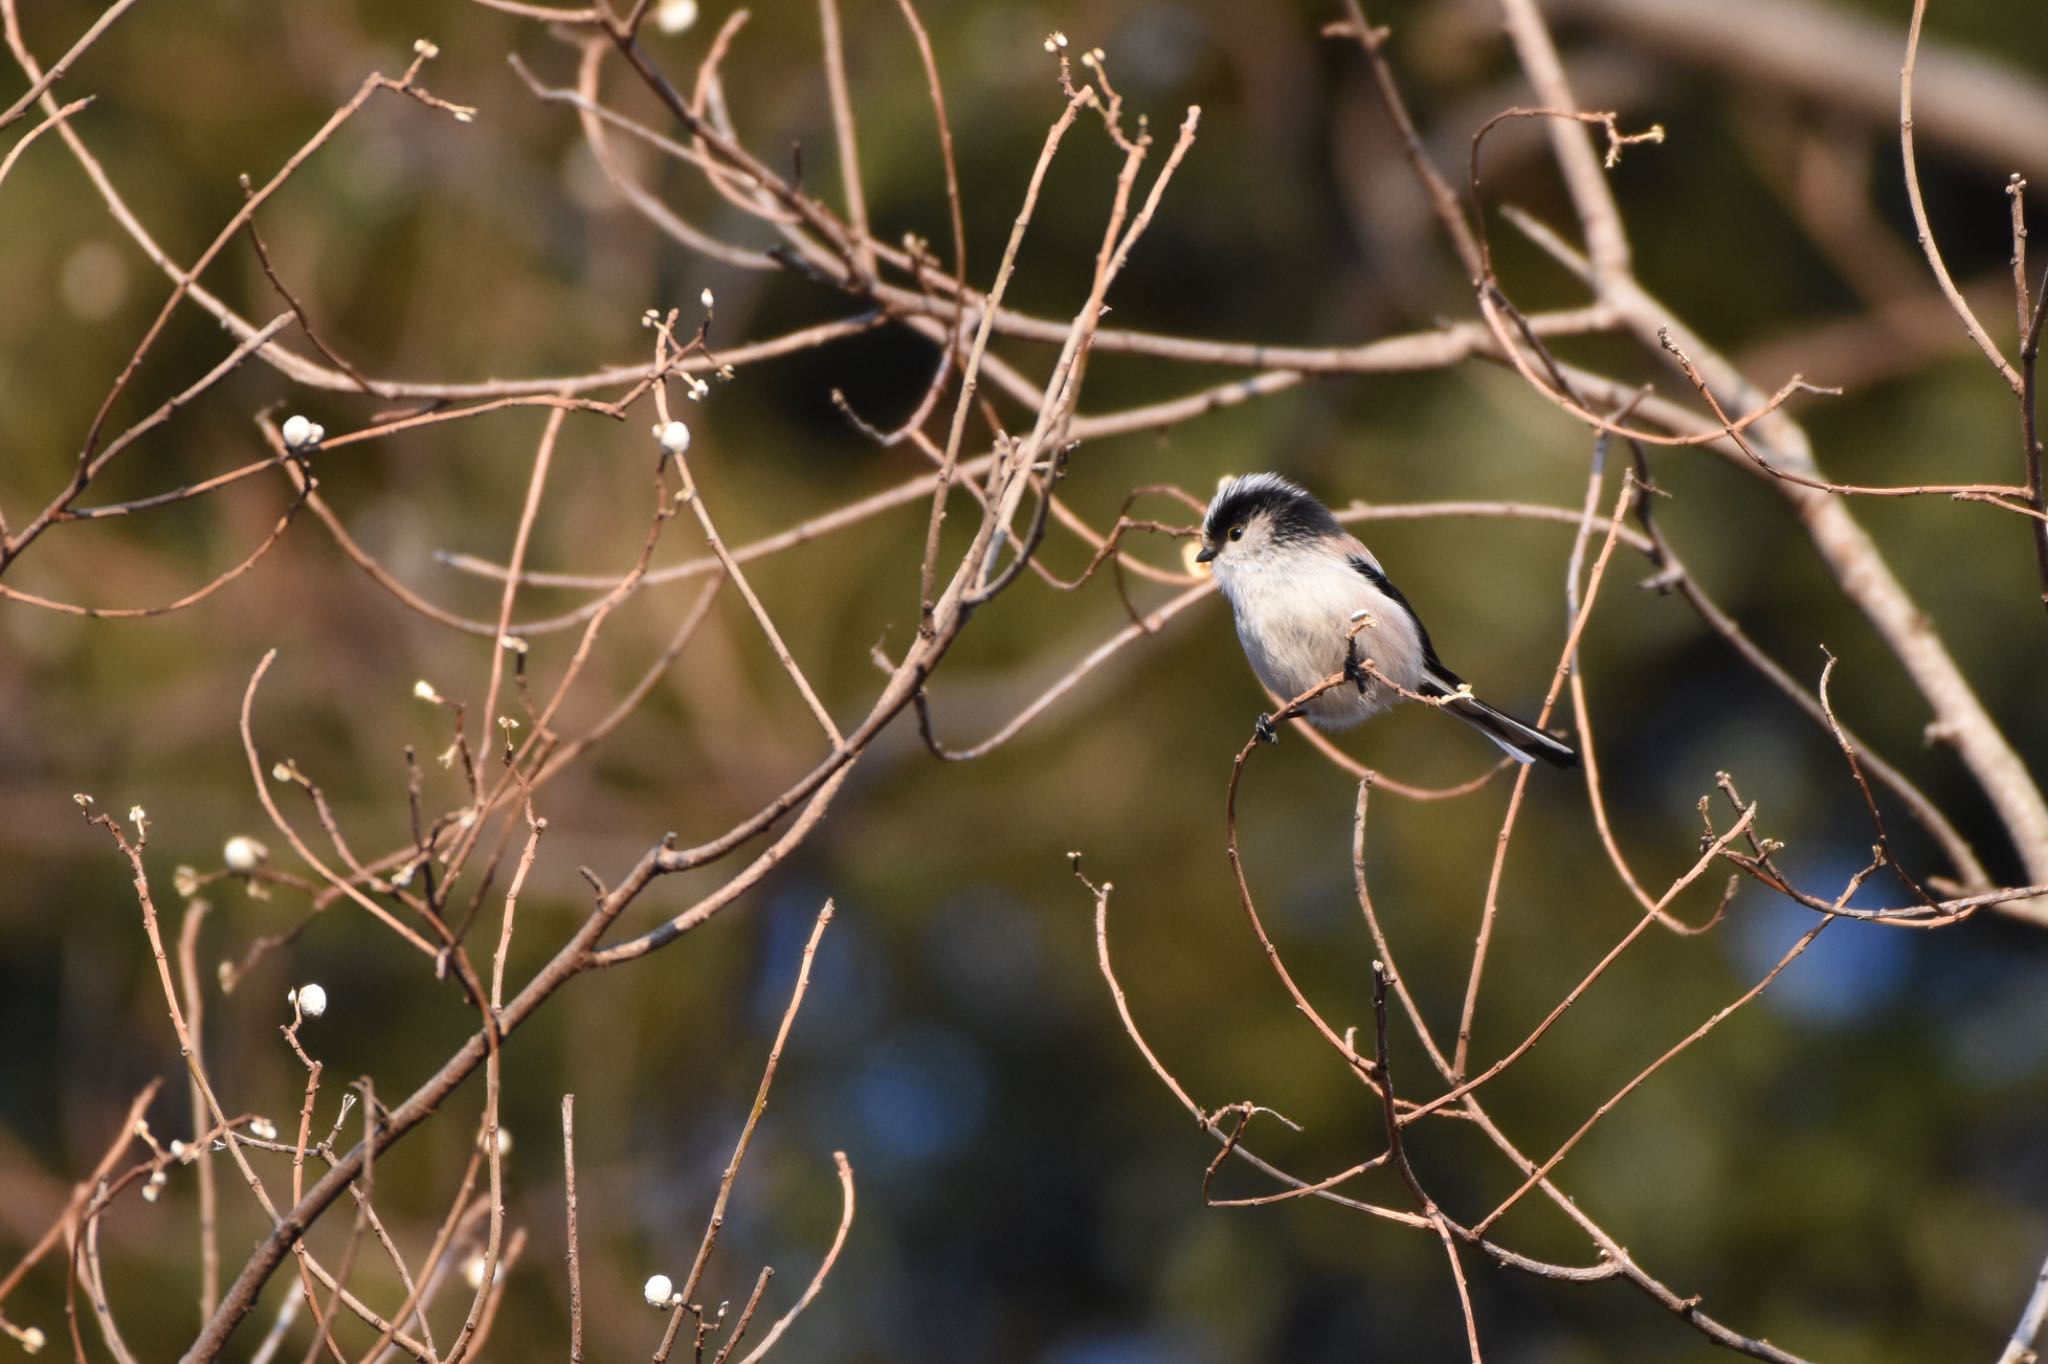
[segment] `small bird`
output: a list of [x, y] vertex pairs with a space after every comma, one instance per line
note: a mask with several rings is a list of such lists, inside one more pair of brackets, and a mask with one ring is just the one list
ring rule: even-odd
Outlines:
[[[1407, 692], [1444, 700], [1443, 709], [1470, 724], [1521, 764], [1537, 758], [1560, 768], [1576, 767], [1579, 757], [1571, 747], [1475, 698], [1466, 684], [1439, 661], [1426, 629], [1370, 551], [1307, 491], [1271, 472], [1226, 479], [1207, 508], [1197, 562], [1208, 563], [1233, 612], [1237, 631], [1251, 667], [1264, 684], [1284, 699], [1294, 697], [1333, 673], [1344, 672], [1351, 684], [1327, 690], [1302, 707], [1305, 717], [1325, 731], [1351, 727], [1392, 706], [1402, 694], [1365, 670], [1363, 660]], [[1273, 738], [1269, 717], [1260, 716], [1260, 737]]]

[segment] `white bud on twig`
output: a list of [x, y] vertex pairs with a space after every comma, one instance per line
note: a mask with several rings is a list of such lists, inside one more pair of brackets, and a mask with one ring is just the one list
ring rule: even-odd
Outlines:
[[45, 1333], [39, 1327], [29, 1327], [22, 1331], [18, 1339], [25, 1353], [32, 1354], [38, 1353], [46, 1343]]
[[694, 25], [699, 15], [699, 0], [659, 0], [654, 12], [655, 25], [660, 32], [672, 35], [686, 31]]
[[650, 1306], [659, 1308], [671, 1306], [676, 1296], [672, 1282], [668, 1275], [656, 1273], [648, 1278], [643, 1289], [644, 1298]]
[[654, 433], [663, 451], [672, 456], [682, 456], [690, 447], [692, 438], [690, 430], [685, 423], [673, 420], [656, 428]]
[[328, 1002], [327, 993], [323, 987], [317, 983], [309, 983], [288, 993], [288, 1001], [294, 1004], [306, 1018], [315, 1018], [322, 1016], [326, 1010]]
[[443, 699], [431, 683], [424, 679], [420, 679], [414, 684], [413, 693], [415, 698], [434, 704], [440, 704]]
[[474, 1254], [464, 1263], [464, 1277], [473, 1291], [482, 1288], [484, 1280], [485, 1260], [481, 1254]]
[[325, 436], [324, 427], [300, 414], [294, 414], [285, 420], [281, 428], [281, 435], [288, 450], [298, 451], [318, 446]]
[[253, 872], [265, 862], [269, 854], [267, 847], [259, 841], [246, 835], [236, 835], [227, 840], [223, 850], [224, 863], [230, 870], [241, 873]]
[[530, 647], [527, 641], [517, 636], [508, 634], [500, 637], [499, 642], [500, 647], [506, 651], [525, 656], [529, 651]]
[[707, 286], [700, 292], [700, 302], [707, 311], [713, 309], [715, 305], [713, 290]]
[[267, 1141], [274, 1141], [278, 1135], [276, 1125], [268, 1118], [260, 1116], [252, 1119], [249, 1126], [251, 1134], [260, 1140]]
[[1044, 50], [1048, 53], [1054, 53], [1066, 48], [1068, 44], [1068, 39], [1062, 31], [1054, 31], [1045, 39]]

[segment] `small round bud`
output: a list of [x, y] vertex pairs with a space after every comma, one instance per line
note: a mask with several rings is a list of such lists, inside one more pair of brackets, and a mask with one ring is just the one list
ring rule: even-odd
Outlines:
[[707, 286], [700, 292], [700, 302], [707, 311], [713, 309], [715, 305], [713, 290]]
[[316, 983], [309, 983], [292, 992], [288, 997], [306, 1018], [317, 1018], [325, 1013], [328, 1003], [327, 993], [323, 987]]
[[246, 835], [237, 835], [227, 840], [223, 850], [224, 863], [232, 872], [245, 873], [254, 871], [265, 862], [269, 854], [267, 847], [259, 841]]
[[300, 414], [294, 414], [286, 419], [281, 428], [281, 434], [287, 448], [296, 451], [317, 446], [325, 436], [324, 427]]
[[275, 1124], [269, 1118], [258, 1116], [250, 1122], [249, 1129], [252, 1135], [260, 1140], [267, 1141], [274, 1141], [278, 1134]]
[[465, 1279], [473, 1291], [481, 1289], [484, 1282], [485, 1258], [480, 1254], [473, 1254], [465, 1263], [463, 1272]]
[[433, 685], [424, 679], [420, 679], [414, 684], [413, 693], [415, 698], [431, 703], [438, 704], [443, 699]]
[[686, 31], [694, 25], [699, 15], [699, 0], [659, 0], [654, 12], [654, 22], [660, 32], [671, 35]]
[[662, 449], [671, 456], [680, 456], [689, 450], [692, 438], [690, 430], [685, 423], [673, 420], [656, 429], [655, 434]]
[[32, 1354], [38, 1353], [48, 1341], [44, 1333], [39, 1327], [29, 1327], [22, 1331], [19, 1337], [20, 1344], [25, 1353]]
[[668, 1275], [656, 1273], [648, 1278], [643, 1289], [644, 1298], [649, 1305], [657, 1308], [670, 1306], [674, 1296], [674, 1285]]

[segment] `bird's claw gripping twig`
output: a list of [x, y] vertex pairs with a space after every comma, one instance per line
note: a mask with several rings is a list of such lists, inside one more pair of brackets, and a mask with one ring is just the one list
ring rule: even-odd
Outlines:
[[1255, 737], [1258, 742], [1269, 744], [1277, 744], [1279, 735], [1271, 716], [1262, 712], [1257, 718], [1255, 725]]
[[1355, 685], [1362, 695], [1370, 689], [1372, 679], [1366, 670], [1365, 664], [1356, 654], [1355, 639], [1348, 642], [1343, 672], [1345, 677]]

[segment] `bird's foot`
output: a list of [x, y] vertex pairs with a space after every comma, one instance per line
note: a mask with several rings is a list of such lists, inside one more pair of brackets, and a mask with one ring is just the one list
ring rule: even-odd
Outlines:
[[1277, 744], [1279, 735], [1271, 716], [1262, 712], [1257, 718], [1255, 725], [1255, 738], [1258, 742], [1266, 744]]
[[1373, 681], [1366, 669], [1365, 663], [1358, 657], [1354, 646], [1348, 648], [1343, 670], [1345, 677], [1354, 684], [1359, 692], [1363, 694], [1369, 691]]

